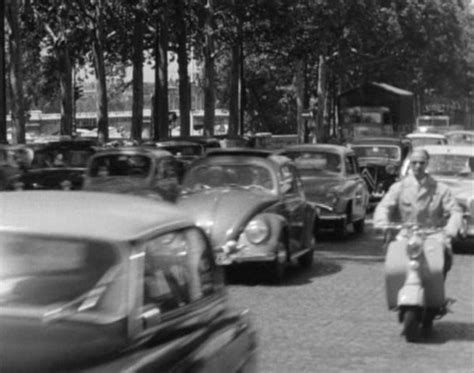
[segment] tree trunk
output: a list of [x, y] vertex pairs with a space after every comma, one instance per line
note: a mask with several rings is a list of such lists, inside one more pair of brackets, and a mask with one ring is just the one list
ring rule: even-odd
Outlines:
[[96, 79], [96, 93], [97, 97], [96, 102], [97, 106], [97, 124], [99, 140], [105, 142], [109, 140], [108, 121], [108, 108], [107, 91], [106, 76], [104, 60], [104, 39], [103, 10], [104, 6], [103, 1], [105, 0], [100, 0], [96, 5], [96, 25], [93, 46], [94, 63]]
[[141, 141], [142, 136], [143, 116], [143, 36], [143, 14], [141, 10], [135, 11], [135, 17], [132, 43], [133, 47], [132, 64], [133, 68], [132, 87], [132, 121], [131, 136], [132, 140]]
[[229, 109], [229, 122], [228, 135], [237, 135], [239, 130], [240, 122], [240, 88], [239, 90], [240, 82], [240, 45], [236, 42], [232, 45], [231, 56], [231, 67], [230, 86]]
[[21, 49], [19, 27], [19, 16], [18, 1], [8, 1], [6, 8], [7, 18], [10, 28], [11, 34], [9, 40], [10, 54], [11, 58], [10, 65], [10, 80], [11, 94], [12, 116], [12, 122], [13, 134], [12, 139], [13, 143], [25, 143], [25, 110], [23, 88], [22, 54]]
[[296, 94], [296, 99], [297, 133], [298, 143], [304, 143], [306, 135], [305, 121], [303, 117], [304, 106], [305, 98], [305, 75], [304, 66], [305, 62], [301, 59], [296, 62], [295, 76], [294, 79], [294, 86]]
[[179, 85], [179, 91], [180, 123], [181, 127], [180, 132], [181, 136], [190, 136], [190, 88], [188, 72], [187, 38], [187, 31], [184, 10], [185, 4], [183, 0], [175, 0], [174, 5], [175, 3], [177, 18], [177, 31], [176, 29], [178, 44], [178, 63]]
[[213, 7], [212, 0], [208, 0], [209, 6], [207, 10], [205, 26], [206, 38], [204, 49], [204, 134], [210, 136], [214, 135], [215, 115], [215, 105], [216, 101], [215, 94], [215, 78], [214, 55], [214, 46], [213, 33], [214, 29], [213, 24]]
[[60, 78], [61, 106], [60, 134], [70, 136], [72, 135], [73, 96], [72, 73], [72, 69], [69, 51], [69, 48], [64, 40], [57, 48], [58, 65]]
[[5, 10], [5, 5], [2, 1], [2, 10], [0, 18], [0, 79], [0, 143], [7, 143], [7, 123], [6, 88], [6, 75], [5, 52], [5, 16], [4, 18]]
[[328, 137], [327, 129], [324, 122], [326, 106], [326, 98], [327, 94], [326, 89], [326, 66], [325, 57], [322, 55], [319, 56], [318, 71], [318, 83], [317, 88], [318, 100], [317, 115], [316, 126], [317, 142], [324, 142]]
[[155, 42], [155, 92], [153, 98], [153, 136], [154, 140], [159, 140], [168, 137], [169, 133], [169, 123], [168, 114], [169, 110], [168, 91], [168, 61], [167, 57], [168, 51], [168, 24], [167, 1], [163, 0], [162, 6], [158, 20], [157, 30], [158, 30]]

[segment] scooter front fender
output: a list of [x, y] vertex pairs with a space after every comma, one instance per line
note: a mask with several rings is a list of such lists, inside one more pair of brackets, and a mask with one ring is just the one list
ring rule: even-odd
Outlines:
[[415, 284], [411, 285], [409, 284], [402, 287], [398, 293], [397, 302], [397, 307], [425, 307], [425, 293], [423, 287]]

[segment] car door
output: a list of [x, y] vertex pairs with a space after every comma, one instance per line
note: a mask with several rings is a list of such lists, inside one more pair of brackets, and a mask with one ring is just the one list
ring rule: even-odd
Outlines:
[[306, 205], [303, 188], [295, 167], [290, 164], [284, 164], [280, 169], [280, 174], [282, 186], [282, 198], [285, 212], [288, 223], [290, 240], [290, 244], [289, 251], [294, 252], [300, 250], [304, 241], [304, 236]]

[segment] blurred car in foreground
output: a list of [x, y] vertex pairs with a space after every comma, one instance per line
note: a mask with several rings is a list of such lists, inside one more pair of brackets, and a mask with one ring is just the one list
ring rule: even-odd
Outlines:
[[89, 162], [85, 175], [83, 190], [133, 194], [151, 197], [157, 199], [164, 199], [168, 201], [175, 201], [179, 193], [179, 185], [178, 180], [179, 168], [172, 154], [164, 150], [136, 147], [126, 147], [122, 148], [113, 148], [101, 151], [94, 155]]
[[89, 159], [97, 150], [97, 146], [96, 142], [88, 140], [66, 140], [46, 143], [38, 143], [29, 145], [34, 153], [33, 158], [30, 165], [24, 168], [23, 172], [14, 182], [18, 186], [16, 189], [32, 190], [67, 189], [77, 190], [82, 188], [84, 179], [84, 173]]
[[352, 225], [355, 231], [359, 233], [363, 232], [369, 200], [369, 194], [367, 186], [359, 171], [356, 157], [354, 151], [343, 146], [323, 144], [316, 144], [312, 145], [293, 145], [278, 152], [294, 161], [302, 180], [306, 198], [312, 202], [330, 207], [325, 209], [320, 206], [318, 229], [327, 228], [335, 230], [337, 236], [342, 238], [347, 234], [347, 225]]
[[372, 209], [379, 202], [388, 190], [391, 185], [396, 181], [399, 176], [401, 166], [403, 161], [406, 157], [410, 150], [410, 145], [402, 140], [393, 138], [385, 138], [370, 138], [360, 139], [349, 144], [349, 146], [355, 153], [357, 157], [362, 176], [365, 180], [368, 186], [370, 195], [369, 205]]
[[415, 132], [406, 135], [406, 139], [410, 141], [412, 148], [419, 146], [432, 145], [446, 145], [448, 141], [445, 135], [440, 133], [431, 133]]
[[294, 165], [290, 159], [261, 150], [241, 149], [210, 150], [205, 157], [193, 163], [185, 175], [182, 192], [178, 202], [180, 208], [195, 215], [196, 221], [209, 235], [215, 252], [217, 264], [225, 266], [259, 262], [267, 265], [270, 278], [277, 283], [282, 280], [285, 267], [291, 260], [298, 259], [301, 265], [307, 267], [312, 266], [315, 242], [314, 235], [316, 218], [314, 209], [306, 200], [301, 182]]
[[[449, 186], [452, 191], [454, 196], [463, 209], [464, 213], [464, 225], [460, 236], [465, 237], [474, 238], [474, 148], [471, 146], [434, 146], [429, 146], [421, 147], [429, 153], [430, 157], [427, 169], [427, 172], [437, 180]], [[409, 159], [406, 159], [402, 168], [402, 177], [406, 176], [410, 171], [410, 166]]]
[[0, 363], [2, 372], [251, 372], [255, 372], [256, 336], [247, 312], [231, 309], [219, 268], [215, 266], [211, 247], [204, 233], [188, 218], [166, 203], [152, 203], [141, 197], [89, 192], [45, 191], [28, 191], [23, 193], [0, 192], [0, 235], [1, 239], [0, 256]]

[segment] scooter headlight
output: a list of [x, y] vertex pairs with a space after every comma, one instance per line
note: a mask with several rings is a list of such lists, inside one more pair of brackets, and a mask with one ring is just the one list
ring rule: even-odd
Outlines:
[[416, 258], [420, 256], [422, 254], [423, 250], [423, 243], [420, 237], [416, 235], [414, 235], [408, 239], [407, 248], [407, 253], [410, 258]]
[[245, 229], [245, 234], [249, 242], [256, 244], [260, 244], [269, 237], [270, 233], [270, 228], [268, 224], [262, 219], [255, 219], [250, 221], [247, 225]]

